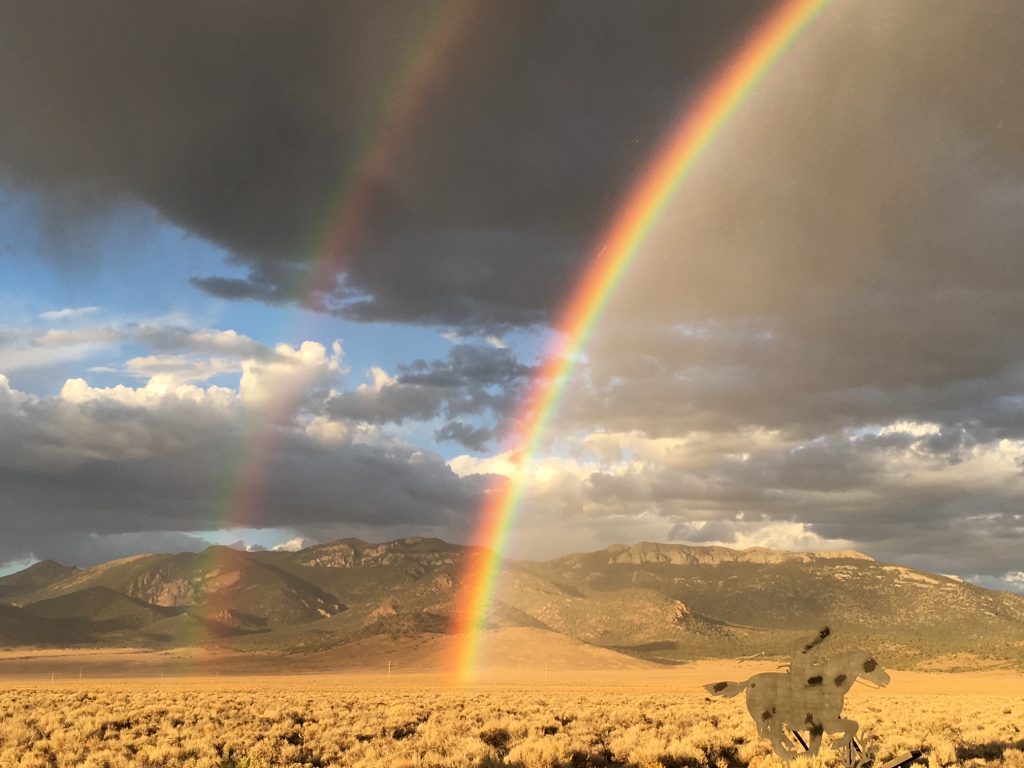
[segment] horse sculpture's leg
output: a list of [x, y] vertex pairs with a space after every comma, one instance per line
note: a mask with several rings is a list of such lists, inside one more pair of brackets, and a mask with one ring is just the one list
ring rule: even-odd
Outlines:
[[822, 739], [823, 729], [820, 727], [812, 727], [810, 733], [808, 753], [812, 756], [817, 756], [819, 752]]
[[832, 744], [834, 748], [839, 749], [845, 748], [854, 738], [857, 732], [859, 726], [856, 721], [835, 716], [827, 718], [824, 724], [829, 733], [833, 733], [842, 732], [842, 736], [833, 740]]
[[776, 754], [781, 758], [788, 761], [796, 757], [795, 747], [786, 735], [784, 727], [776, 718], [776, 709], [774, 705], [769, 709], [765, 709], [757, 715], [756, 708], [765, 705], [755, 699], [751, 699], [748, 693], [748, 708], [754, 718], [759, 736], [770, 741]]
[[783, 759], [788, 761], [794, 759], [797, 755], [795, 747], [790, 739], [786, 736], [781, 724], [771, 721], [766, 729], [766, 735], [770, 740], [773, 746], [774, 751]]

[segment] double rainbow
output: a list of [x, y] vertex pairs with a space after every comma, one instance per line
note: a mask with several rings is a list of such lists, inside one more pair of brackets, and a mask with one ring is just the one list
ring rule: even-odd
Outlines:
[[453, 629], [457, 632], [455, 667], [461, 680], [470, 680], [474, 675], [487, 614], [491, 604], [508, 538], [528, 482], [531, 459], [538, 450], [562, 398], [574, 366], [608, 300], [673, 194], [724, 124], [829, 0], [783, 0], [761, 23], [691, 109], [687, 110], [636, 184], [598, 242], [595, 256], [591, 259], [556, 324], [558, 341], [550, 349], [527, 397], [511, 442], [519, 458], [510, 476], [500, 478], [485, 495], [472, 543], [482, 548], [464, 571]]

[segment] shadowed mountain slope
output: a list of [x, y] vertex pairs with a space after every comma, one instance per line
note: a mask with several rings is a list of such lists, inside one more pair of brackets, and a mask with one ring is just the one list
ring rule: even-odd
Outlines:
[[78, 643], [85, 638], [75, 633], [74, 628], [58, 620], [41, 617], [23, 609], [5, 604], [0, 604], [0, 646], [41, 646]]
[[86, 587], [60, 596], [31, 603], [23, 607], [24, 611], [43, 618], [70, 621], [86, 621], [94, 624], [97, 631], [140, 628], [162, 619], [182, 613], [185, 609], [156, 606], [105, 587]]

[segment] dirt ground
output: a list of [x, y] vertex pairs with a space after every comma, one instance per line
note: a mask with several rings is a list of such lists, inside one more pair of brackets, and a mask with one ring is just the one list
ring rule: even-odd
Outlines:
[[[445, 663], [450, 654], [420, 638], [397, 640], [382, 639], [315, 654], [244, 654], [202, 649], [159, 651], [128, 649], [52, 650], [0, 649], [0, 683], [32, 685], [49, 682], [179, 679], [214, 682], [220, 678], [251, 678], [319, 680], [340, 684], [347, 681], [362, 686], [402, 681], [406, 684], [446, 687], [472, 685], [579, 687], [631, 687], [698, 692], [705, 683], [723, 680], [743, 680], [760, 672], [780, 670], [779, 662], [708, 660], [676, 665], [660, 665], [585, 646], [549, 646], [519, 658], [511, 649], [523, 647], [525, 638], [514, 632], [491, 639], [488, 654], [471, 683], [457, 680]], [[892, 681], [885, 689], [875, 690], [864, 684], [855, 685], [849, 696], [855, 698], [867, 694], [886, 697], [914, 695], [1024, 696], [1024, 674], [1007, 668], [953, 673], [890, 670]]]

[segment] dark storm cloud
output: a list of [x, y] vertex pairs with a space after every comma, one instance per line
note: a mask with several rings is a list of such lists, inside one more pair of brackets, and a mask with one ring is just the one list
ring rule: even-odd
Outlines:
[[1014, 53], [1024, 24], [1024, 5], [958, 3], [936, 17], [931, 3], [904, 3], [832, 3], [728, 124], [655, 226], [588, 349], [590, 397], [566, 398], [569, 418], [579, 423], [669, 435], [696, 430], [776, 429], [806, 439], [844, 429], [905, 419], [939, 423], [947, 435], [964, 430], [967, 443], [997, 434], [1022, 437], [1019, 401], [1024, 379], [1024, 337], [1009, 330], [1024, 324], [1024, 260], [1024, 144], [1011, 137], [1024, 135], [1024, 74]]
[[489, 415], [500, 423], [509, 416], [518, 403], [521, 390], [535, 370], [517, 360], [511, 350], [467, 344], [457, 344], [443, 360], [418, 360], [399, 366], [397, 376], [376, 386], [367, 386], [333, 395], [327, 402], [326, 411], [335, 419], [350, 419], [374, 424], [401, 423], [406, 420], [426, 421], [442, 414], [448, 421], [437, 433], [437, 439], [455, 441], [473, 450], [482, 450], [494, 433], [492, 429], [472, 426], [459, 421], [458, 417]]
[[[72, 2], [4, 3], [0, 10], [0, 97], [4, 114], [17, 117], [0, 122], [0, 180], [11, 188], [39, 197], [63, 228], [94, 223], [102, 213], [141, 203], [187, 230], [225, 246], [249, 277], [203, 276], [196, 284], [221, 297], [293, 302], [317, 240], [354, 181], [360, 190], [360, 228], [334, 263], [347, 276], [338, 289], [305, 298], [310, 304], [359, 319], [496, 327], [545, 321], [561, 299], [605, 218], [696, 86], [764, 10], [762, 3], [475, 2], [471, 3], [146, 3], [105, 0], [87, 5]], [[358, 178], [368, 153], [381, 135], [389, 142], [368, 178]], [[433, 59], [418, 54], [440, 40], [445, 48]], [[426, 76], [405, 69], [409, 60], [431, 68]], [[401, 125], [386, 125], [387, 113], [401, 111]]]
[[[167, 531], [215, 530], [227, 526], [310, 528], [361, 526], [366, 530], [387, 529], [397, 525], [428, 527], [441, 531], [459, 530], [475, 507], [480, 488], [476, 478], [458, 478], [439, 456], [394, 442], [379, 445], [321, 439], [294, 426], [264, 425], [274, 436], [253, 434], [252, 420], [242, 408], [215, 396], [190, 400], [172, 396], [128, 399], [124, 391], [111, 391], [93, 400], [27, 397], [0, 381], [0, 511], [5, 526], [0, 542], [0, 562], [72, 551], [75, 542], [93, 541], [97, 550], [68, 560], [97, 559], [109, 550], [130, 548], [130, 534], [142, 536], [153, 547]], [[275, 448], [251, 472], [244, 469], [260, 455], [252, 452], [254, 441], [271, 439]]]

